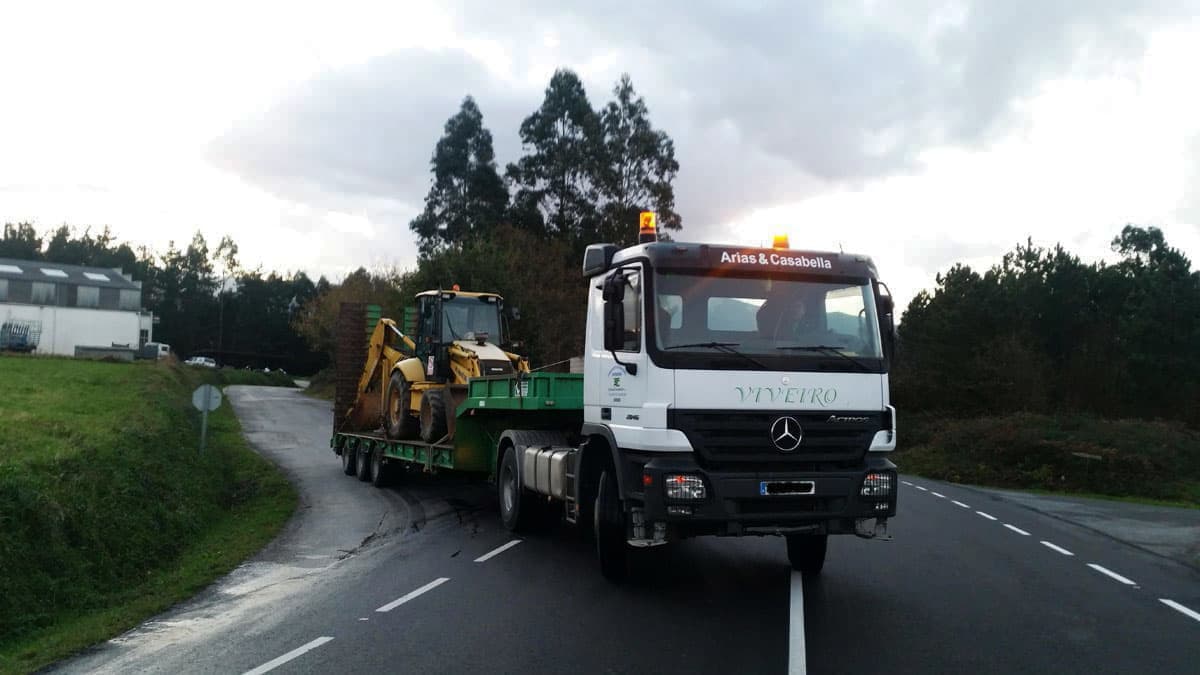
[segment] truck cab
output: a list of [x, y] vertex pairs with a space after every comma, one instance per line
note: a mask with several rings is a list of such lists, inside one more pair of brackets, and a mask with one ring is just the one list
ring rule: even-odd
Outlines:
[[586, 249], [583, 271], [589, 285], [585, 354], [583, 437], [609, 450], [627, 543], [646, 547], [686, 535], [786, 535], [793, 564], [802, 571], [819, 571], [828, 534], [886, 535], [886, 521], [896, 510], [896, 468], [886, 457], [896, 446], [896, 413], [889, 400], [888, 374], [894, 334], [893, 304], [869, 257], [788, 249], [783, 241], [768, 249], [653, 241], [623, 250], [602, 243]]

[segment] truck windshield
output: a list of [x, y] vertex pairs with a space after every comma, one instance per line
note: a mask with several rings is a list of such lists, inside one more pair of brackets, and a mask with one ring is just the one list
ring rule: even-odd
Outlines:
[[457, 340], [470, 340], [481, 334], [487, 333], [489, 342], [495, 344], [501, 341], [499, 310], [499, 303], [495, 297], [473, 297], [460, 295], [443, 301], [443, 339], [448, 341]]
[[[701, 274], [657, 273], [654, 278], [655, 343], [660, 350], [705, 352], [707, 343], [727, 344], [742, 354], [754, 357], [784, 357], [792, 359], [882, 358], [872, 285], [867, 280], [839, 281], [793, 278], [709, 276]], [[845, 363], [853, 370], [853, 360]]]

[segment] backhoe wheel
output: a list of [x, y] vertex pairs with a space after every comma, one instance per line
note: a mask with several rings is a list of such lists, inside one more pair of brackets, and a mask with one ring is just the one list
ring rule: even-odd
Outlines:
[[341, 459], [342, 469], [345, 475], [355, 475], [356, 471], [356, 449], [351, 447], [348, 444], [342, 448]]
[[822, 535], [786, 534], [788, 558], [794, 570], [801, 572], [804, 577], [813, 578], [820, 574], [826, 557], [828, 535]]
[[386, 434], [390, 439], [414, 439], [418, 433], [418, 420], [409, 412], [410, 393], [408, 384], [400, 372], [392, 373], [388, 386], [384, 409], [384, 423]]
[[524, 488], [519, 473], [519, 450], [510, 446], [503, 456], [498, 474], [497, 485], [501, 520], [505, 528], [513, 532], [529, 532], [537, 528], [539, 518], [544, 516], [537, 494]]
[[365, 482], [369, 482], [372, 478], [370, 473], [372, 462], [372, 456], [379, 451], [368, 449], [366, 450], [361, 450], [357, 453], [356, 462], [356, 473], [359, 480]]
[[384, 454], [382, 448], [372, 453], [371, 458], [371, 467], [370, 472], [373, 485], [380, 488], [390, 485], [394, 467], [388, 464], [384, 460]]
[[447, 427], [445, 389], [431, 389], [424, 392], [422, 398], [420, 416], [420, 438], [427, 443], [433, 443], [439, 441], [446, 435]]
[[614, 471], [610, 467], [601, 474], [593, 511], [593, 529], [602, 575], [611, 581], [618, 583], [625, 580], [628, 575], [628, 551], [623, 510], [619, 497], [619, 490]]

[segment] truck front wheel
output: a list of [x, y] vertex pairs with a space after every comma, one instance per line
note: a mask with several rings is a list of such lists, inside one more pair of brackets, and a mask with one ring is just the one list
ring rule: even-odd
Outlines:
[[623, 511], [619, 497], [619, 490], [614, 472], [609, 468], [601, 473], [593, 509], [593, 529], [602, 575], [611, 581], [618, 582], [623, 581], [628, 575], [628, 552]]
[[515, 447], [509, 447], [502, 457], [497, 483], [501, 520], [506, 529], [515, 532], [529, 531], [535, 505], [531, 499], [526, 498], [529, 494], [521, 483], [518, 471], [518, 452]]
[[820, 574], [826, 557], [828, 535], [822, 535], [786, 534], [788, 559], [793, 569], [800, 572], [805, 577], [814, 577]]

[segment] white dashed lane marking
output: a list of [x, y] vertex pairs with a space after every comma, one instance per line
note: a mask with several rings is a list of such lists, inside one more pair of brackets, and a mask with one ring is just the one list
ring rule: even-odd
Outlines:
[[508, 542], [505, 544], [475, 559], [474, 562], [478, 563], [482, 563], [499, 554], [521, 543], [521, 540], [517, 539]]
[[1088, 563], [1088, 566], [1100, 573], [1110, 577], [1119, 582], [1131, 586], [1137, 586], [1138, 584], [1132, 580], [1095, 563]]
[[1025, 531], [1010, 524], [1004, 523], [1004, 527], [1005, 527], [1021, 535], [1026, 536], [1030, 536], [1030, 533]]
[[908, 481], [903, 481], [902, 479], [902, 483], [905, 485], [909, 486], [913, 486], [913, 483], [912, 483]]
[[374, 611], [383, 613], [388, 612], [397, 607], [408, 602], [425, 593], [450, 580], [449, 578], [439, 578], [401, 597], [378, 608]]
[[251, 670], [245, 672], [244, 675], [261, 675], [303, 655], [304, 654], [333, 640], [335, 638], [328, 636], [322, 636], [259, 666]]
[[1200, 621], [1200, 612], [1197, 612], [1181, 604], [1169, 599], [1161, 598], [1160, 601], [1164, 604], [1197, 621]]
[[1072, 552], [1064, 548], [1058, 546], [1048, 541], [1043, 540], [1039, 543], [1057, 552], [1066, 556], [1075, 556]]
[[959, 501], [955, 500], [951, 500], [953, 504], [963, 508], [969, 509], [972, 508], [968, 505]]
[[923, 491], [928, 491], [927, 488], [920, 486], [913, 486], [917, 489]]
[[937, 492], [931, 492], [932, 495], [939, 498], [945, 498], [945, 495], [942, 494]]
[[806, 675], [806, 651], [804, 609], [803, 580], [800, 572], [792, 571], [790, 586], [790, 611], [789, 628], [788, 671], [789, 675]]
[[996, 521], [997, 518], [987, 513], [980, 511], [975, 511], [978, 515], [992, 521]]

